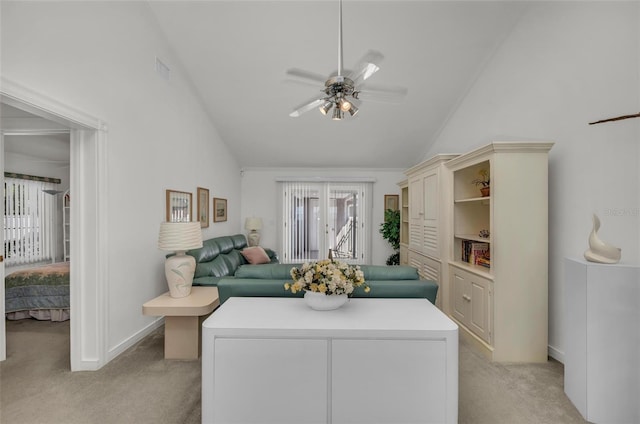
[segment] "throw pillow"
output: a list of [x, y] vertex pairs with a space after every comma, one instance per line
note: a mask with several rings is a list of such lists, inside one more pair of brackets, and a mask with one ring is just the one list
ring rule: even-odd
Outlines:
[[270, 263], [270, 258], [262, 247], [258, 246], [254, 246], [252, 247], [248, 247], [244, 248], [241, 252], [245, 259], [251, 264], [263, 264]]

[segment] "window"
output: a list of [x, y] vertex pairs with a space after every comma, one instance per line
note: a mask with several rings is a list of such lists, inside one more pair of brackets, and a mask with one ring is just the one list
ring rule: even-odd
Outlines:
[[55, 244], [55, 233], [54, 220], [56, 212], [56, 195], [47, 194], [44, 190], [53, 190], [54, 184], [46, 182], [14, 178], [5, 178], [4, 187], [4, 253], [6, 266], [25, 264], [53, 259], [52, 251]]
[[368, 201], [372, 183], [333, 183], [297, 182], [283, 181], [281, 185], [282, 208], [281, 241], [282, 262], [287, 263], [299, 263], [326, 258], [330, 248], [334, 258], [353, 263], [369, 263], [370, 230], [369, 219], [370, 206]]

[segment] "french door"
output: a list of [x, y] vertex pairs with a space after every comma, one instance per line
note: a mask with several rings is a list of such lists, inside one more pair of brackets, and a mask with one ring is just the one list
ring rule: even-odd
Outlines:
[[296, 182], [281, 182], [282, 207], [281, 240], [282, 263], [300, 263], [327, 258], [330, 249], [334, 258], [350, 263], [369, 263], [369, 219], [368, 192], [371, 188], [371, 183], [332, 183]]

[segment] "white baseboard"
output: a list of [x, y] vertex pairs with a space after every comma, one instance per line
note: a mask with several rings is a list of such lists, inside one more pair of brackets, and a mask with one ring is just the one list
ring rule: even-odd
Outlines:
[[561, 351], [554, 347], [550, 345], [548, 345], [548, 355], [554, 359], [564, 364], [564, 352]]
[[113, 359], [141, 340], [155, 330], [164, 324], [164, 317], [158, 317], [157, 319], [142, 329], [109, 350], [107, 354], [107, 363]]

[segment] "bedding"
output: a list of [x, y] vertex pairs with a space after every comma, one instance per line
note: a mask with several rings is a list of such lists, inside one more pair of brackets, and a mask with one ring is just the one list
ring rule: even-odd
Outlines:
[[68, 320], [70, 304], [69, 297], [69, 262], [61, 262], [13, 272], [5, 277], [5, 312], [7, 319], [14, 320], [28, 318], [33, 318], [41, 320], [62, 321]]

